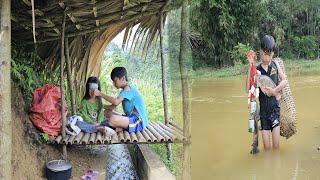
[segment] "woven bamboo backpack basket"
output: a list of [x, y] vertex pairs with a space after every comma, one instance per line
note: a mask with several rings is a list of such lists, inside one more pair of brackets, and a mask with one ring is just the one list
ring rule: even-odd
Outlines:
[[[297, 120], [295, 104], [293, 100], [293, 99], [289, 83], [287, 83], [287, 85], [282, 89], [281, 94], [281, 98], [279, 103], [280, 105], [280, 135], [287, 138], [287, 139], [293, 135], [297, 132], [296, 127]], [[277, 62], [279, 65], [284, 74], [286, 75], [286, 73], [283, 61], [279, 58], [274, 58], [273, 60]]]

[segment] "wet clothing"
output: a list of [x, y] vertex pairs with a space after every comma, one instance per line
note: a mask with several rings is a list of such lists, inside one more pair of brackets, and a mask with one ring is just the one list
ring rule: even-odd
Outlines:
[[101, 123], [104, 119], [104, 110], [103, 105], [101, 100], [96, 100], [96, 102], [90, 102], [89, 100], [85, 99], [84, 98], [81, 102], [79, 113], [79, 114], [83, 119], [85, 122], [90, 123], [96, 122], [97, 123]]
[[[134, 124], [135, 129], [131, 128], [131, 130], [135, 130], [135, 132], [140, 131], [142, 131], [148, 124], [148, 120], [146, 108], [142, 97], [138, 91], [135, 86], [130, 84], [130, 90], [122, 90], [118, 96], [123, 98], [122, 104], [123, 110], [126, 116], [129, 117], [129, 132], [130, 130], [130, 124]], [[134, 115], [131, 114], [136, 114]]]
[[[279, 102], [277, 101], [275, 96], [268, 97], [267, 95], [262, 92], [260, 88], [259, 87], [260, 91], [259, 95], [260, 109], [260, 113], [259, 113], [261, 121], [261, 126], [262, 130], [270, 130], [272, 131], [275, 127], [279, 126], [280, 120], [280, 109]], [[272, 59], [268, 67], [268, 70], [263, 69], [262, 64], [257, 65], [257, 70], [261, 71], [261, 75], [265, 75], [271, 78], [273, 82], [277, 85], [278, 85], [280, 81], [279, 76], [278, 69], [275, 62]]]

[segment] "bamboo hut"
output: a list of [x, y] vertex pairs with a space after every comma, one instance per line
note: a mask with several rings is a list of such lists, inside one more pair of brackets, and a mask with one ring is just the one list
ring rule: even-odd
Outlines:
[[[11, 47], [4, 45], [12, 42], [16, 44], [22, 43], [34, 46], [43, 61], [38, 69], [39, 71], [54, 72], [60, 72], [60, 84], [64, 85], [64, 76], [67, 75], [69, 88], [71, 90], [72, 104], [75, 105], [74, 99], [74, 95], [82, 94], [83, 84], [88, 77], [93, 75], [100, 76], [101, 57], [107, 45], [116, 35], [125, 30], [123, 44], [123, 48], [129, 45], [129, 39], [133, 37], [131, 50], [135, 50], [140, 48], [143, 53], [142, 56], [145, 56], [149, 48], [152, 48], [161, 34], [161, 29], [165, 21], [167, 13], [174, 7], [181, 6], [183, 1], [175, 2], [168, 0], [111, 0], [107, 1], [93, 0], [17, 0], [2, 0], [0, 5], [1, 9], [1, 22], [0, 45], [7, 47], [3, 49], [6, 60], [10, 63], [10, 52]], [[63, 119], [62, 135], [54, 139], [55, 143], [63, 144], [63, 150], [64, 158], [67, 158], [66, 144], [104, 144], [127, 143], [161, 143], [178, 141], [189, 147], [190, 141], [190, 127], [185, 127], [182, 129], [168, 122], [167, 114], [167, 109], [165, 109], [166, 124], [162, 124], [157, 122], [150, 123], [147, 129], [141, 133], [130, 134], [123, 132], [111, 137], [103, 136], [100, 134], [87, 134], [81, 133], [77, 136], [69, 136], [65, 134], [64, 129], [67, 120]], [[188, 152], [184, 161], [186, 169], [190, 170], [190, 156]], [[190, 117], [185, 112], [184, 117], [184, 125], [189, 126]], [[1, 79], [0, 85], [6, 84], [10, 78], [10, 72], [9, 75]], [[9, 122], [13, 120], [9, 117], [10, 113], [6, 112], [5, 116], [0, 115], [0, 118], [4, 117]], [[10, 95], [10, 86], [6, 86], [3, 92]], [[10, 109], [10, 100], [2, 109], [6, 110]], [[181, 36], [185, 43], [186, 32], [184, 29]], [[180, 72], [185, 72], [185, 66], [182, 64]], [[3, 124], [8, 129], [12, 129], [10, 124]], [[11, 172], [9, 163], [6, 170], [7, 172]], [[62, 101], [64, 101], [63, 92], [63, 86], [61, 86], [62, 92]], [[137, 29], [133, 34], [133, 27], [137, 25]], [[187, 99], [188, 92], [184, 92], [184, 97]], [[188, 104], [187, 100], [184, 100], [184, 107]], [[164, 92], [164, 101], [166, 105], [166, 96]], [[62, 114], [64, 111], [64, 105], [62, 105]], [[10, 174], [3, 176], [9, 178]], [[181, 46], [181, 51], [186, 47]], [[184, 78], [182, 83], [187, 83]], [[180, 57], [183, 63], [184, 57]], [[75, 112], [74, 106], [71, 111]], [[188, 75], [184, 73], [183, 78]], [[7, 20], [11, 18], [11, 23]], [[10, 139], [9, 135], [5, 137]], [[7, 158], [10, 161], [11, 156]], [[61, 117], [65, 117], [63, 113]], [[189, 110], [189, 107], [184, 108]]]

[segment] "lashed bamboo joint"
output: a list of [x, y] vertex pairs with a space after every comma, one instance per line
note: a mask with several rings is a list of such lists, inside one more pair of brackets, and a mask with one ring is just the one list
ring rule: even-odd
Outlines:
[[51, 143], [55, 144], [74, 145], [86, 145], [119, 144], [144, 144], [151, 143], [149, 144], [168, 143], [182, 143], [187, 140], [183, 135], [183, 131], [175, 125], [170, 122], [167, 126], [161, 122], [157, 121], [158, 122], [150, 122], [146, 129], [144, 131], [135, 133], [129, 133], [128, 131], [124, 131], [118, 132], [111, 136], [107, 135], [102, 135], [100, 132], [96, 133], [84, 133], [82, 132], [75, 136], [66, 135], [65, 139], [60, 135], [57, 137], [52, 139]]

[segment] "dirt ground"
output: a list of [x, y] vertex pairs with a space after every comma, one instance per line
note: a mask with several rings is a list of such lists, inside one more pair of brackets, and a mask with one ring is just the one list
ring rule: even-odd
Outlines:
[[[45, 179], [45, 165], [48, 161], [62, 158], [61, 157], [61, 151], [63, 148], [45, 144], [36, 140], [37, 134], [32, 130], [32, 126], [25, 109], [25, 105], [20, 91], [12, 84], [12, 105], [13, 137], [12, 158], [13, 180], [38, 180]], [[67, 146], [68, 158], [72, 165], [72, 179], [81, 179], [81, 177], [88, 169], [92, 169], [100, 173], [99, 179], [105, 179], [105, 176], [107, 160], [106, 146], [86, 146], [88, 147]]]

